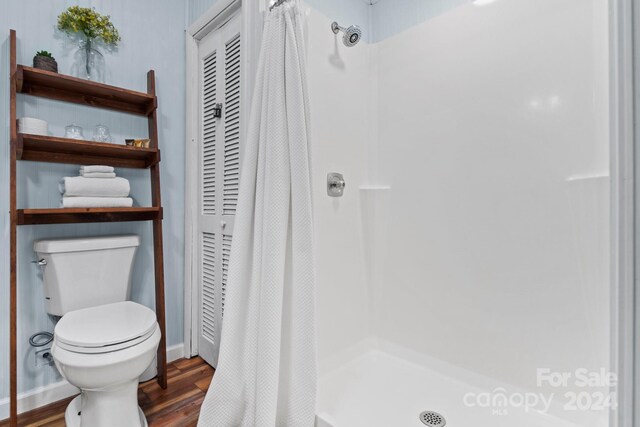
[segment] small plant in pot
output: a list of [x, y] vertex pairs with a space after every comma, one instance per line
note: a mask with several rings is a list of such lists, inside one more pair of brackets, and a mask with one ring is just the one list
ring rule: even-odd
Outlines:
[[47, 51], [38, 51], [34, 57], [33, 64], [34, 68], [40, 69], [53, 72], [58, 72], [58, 65], [55, 59], [52, 54]]

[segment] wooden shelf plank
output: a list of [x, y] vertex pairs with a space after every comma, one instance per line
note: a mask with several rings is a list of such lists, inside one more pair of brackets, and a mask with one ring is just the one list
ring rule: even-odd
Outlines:
[[131, 168], [148, 168], [159, 163], [160, 159], [160, 151], [155, 148], [139, 148], [113, 144], [37, 135], [19, 134], [16, 155], [17, 160], [72, 164], [102, 164], [111, 166]]
[[130, 208], [64, 208], [42, 209], [19, 209], [17, 212], [17, 225], [56, 224], [83, 223], [108, 222], [145, 221], [162, 219], [162, 208], [154, 207], [134, 207]]
[[156, 109], [157, 105], [156, 97], [143, 92], [139, 92], [56, 73], [25, 66], [18, 64], [16, 72], [16, 89], [20, 93], [68, 102], [147, 116]]

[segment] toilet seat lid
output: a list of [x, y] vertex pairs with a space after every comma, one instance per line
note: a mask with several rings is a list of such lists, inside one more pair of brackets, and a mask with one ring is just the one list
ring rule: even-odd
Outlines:
[[[63, 316], [55, 327], [55, 340], [65, 347], [76, 347], [78, 352], [84, 349], [91, 353], [98, 349], [109, 351], [104, 347], [110, 347], [114, 350], [132, 346], [151, 335], [155, 330], [157, 325], [155, 313], [150, 309], [142, 305], [129, 301], [125, 301], [72, 311]], [[118, 344], [129, 344], [124, 346]]]

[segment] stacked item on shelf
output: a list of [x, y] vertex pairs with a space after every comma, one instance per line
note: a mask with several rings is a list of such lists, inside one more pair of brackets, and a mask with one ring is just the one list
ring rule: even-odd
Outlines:
[[60, 181], [59, 188], [62, 195], [62, 208], [97, 208], [120, 207], [132, 207], [133, 203], [133, 199], [129, 197], [130, 189], [130, 185], [127, 179], [116, 176], [114, 168], [110, 166], [95, 165], [95, 166], [80, 166], [79, 176], [73, 177], [65, 177]]
[[27, 117], [23, 117], [18, 119], [18, 132], [24, 134], [41, 135], [48, 136], [48, 124], [46, 121], [34, 118]]

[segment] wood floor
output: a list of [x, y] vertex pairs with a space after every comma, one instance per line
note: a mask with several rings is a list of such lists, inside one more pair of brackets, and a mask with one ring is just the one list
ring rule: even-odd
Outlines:
[[[166, 390], [161, 389], [155, 380], [150, 381], [140, 385], [138, 395], [139, 403], [147, 418], [150, 427], [161, 427], [170, 426], [183, 427], [196, 426], [200, 408], [214, 373], [214, 369], [209, 366], [200, 357], [190, 359], [181, 359], [168, 365], [168, 386]], [[18, 423], [20, 427], [65, 427], [64, 414], [67, 405], [73, 398], [69, 398], [20, 415]], [[7, 420], [0, 421], [0, 427], [5, 427], [9, 425]]]

